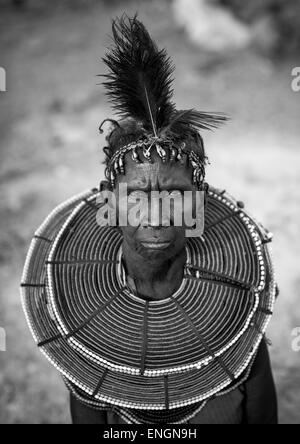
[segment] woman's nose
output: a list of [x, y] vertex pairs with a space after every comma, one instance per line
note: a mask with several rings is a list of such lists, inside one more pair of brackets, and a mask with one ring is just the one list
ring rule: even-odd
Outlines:
[[143, 212], [141, 223], [144, 226], [152, 227], [153, 228], [157, 228], [169, 226], [173, 224], [170, 217], [170, 210], [163, 205], [161, 199], [149, 199], [147, 205], [147, 209], [145, 208], [146, 211]]

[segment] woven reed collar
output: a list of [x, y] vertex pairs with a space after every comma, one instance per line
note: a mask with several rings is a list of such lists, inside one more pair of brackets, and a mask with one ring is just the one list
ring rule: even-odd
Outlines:
[[223, 193], [210, 191], [206, 211], [206, 223], [203, 238], [189, 238], [187, 244], [187, 261], [183, 280], [180, 287], [171, 297], [156, 301], [147, 301], [134, 295], [126, 283], [121, 258], [122, 235], [119, 230], [109, 227], [98, 228], [95, 216], [98, 209], [96, 202], [97, 191], [93, 190], [74, 197], [55, 209], [37, 231], [30, 247], [24, 270], [21, 290], [24, 310], [35, 341], [48, 359], [72, 384], [94, 400], [116, 406], [150, 410], [174, 409], [205, 400], [231, 385], [249, 366], [262, 338], [272, 313], [275, 296], [275, 285], [272, 266], [267, 246], [271, 236], [232, 199]]

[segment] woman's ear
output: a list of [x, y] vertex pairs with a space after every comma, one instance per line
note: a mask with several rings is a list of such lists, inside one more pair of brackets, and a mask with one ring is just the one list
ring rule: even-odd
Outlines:
[[102, 180], [101, 182], [100, 180], [99, 186], [99, 190], [100, 192], [106, 190], [113, 191], [113, 189], [109, 181], [107, 180]]

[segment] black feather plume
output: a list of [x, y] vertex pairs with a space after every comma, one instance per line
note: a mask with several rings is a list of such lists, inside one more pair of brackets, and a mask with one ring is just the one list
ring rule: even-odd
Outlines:
[[191, 128], [198, 130], [215, 128], [226, 120], [226, 116], [217, 113], [211, 114], [193, 110], [177, 111], [172, 101], [173, 90], [172, 88], [174, 67], [165, 49], [158, 49], [145, 27], [136, 17], [130, 18], [124, 15], [119, 19], [113, 20], [112, 27], [114, 45], [106, 54], [103, 60], [110, 70], [108, 74], [102, 75], [107, 79], [103, 83], [106, 89], [106, 93], [116, 112], [120, 117], [125, 118], [131, 117], [141, 122], [146, 130], [153, 132], [154, 136], [183, 137], [188, 134]]
[[103, 60], [110, 69], [110, 73], [105, 75], [107, 80], [104, 84], [107, 90], [107, 94], [117, 113], [123, 117], [132, 117], [143, 122], [145, 128], [157, 135], [160, 128], [167, 124], [171, 113], [173, 112], [174, 106], [171, 101], [173, 91], [171, 90], [173, 66], [165, 50], [159, 50], [149, 35], [145, 27], [136, 17], [130, 18], [123, 16], [122, 18], [113, 21], [112, 28], [115, 45], [106, 55]]
[[163, 134], [172, 134], [176, 136], [187, 136], [191, 127], [197, 130], [209, 130], [217, 128], [220, 124], [224, 123], [229, 119], [226, 115], [219, 113], [215, 113], [213, 114], [192, 109], [187, 110], [178, 110], [174, 112], [169, 123], [163, 130]]

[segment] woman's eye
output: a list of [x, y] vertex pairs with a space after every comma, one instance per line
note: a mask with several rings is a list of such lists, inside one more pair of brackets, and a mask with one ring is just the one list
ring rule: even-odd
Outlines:
[[135, 191], [131, 191], [129, 194], [129, 196], [138, 196], [144, 194], [142, 191], [137, 190]]
[[142, 191], [133, 191], [129, 193], [128, 197], [128, 201], [136, 201], [134, 200], [140, 199], [147, 198], [147, 193], [146, 193]]
[[170, 196], [174, 197], [183, 195], [184, 191], [182, 190], [173, 190], [171, 191], [170, 192]]

